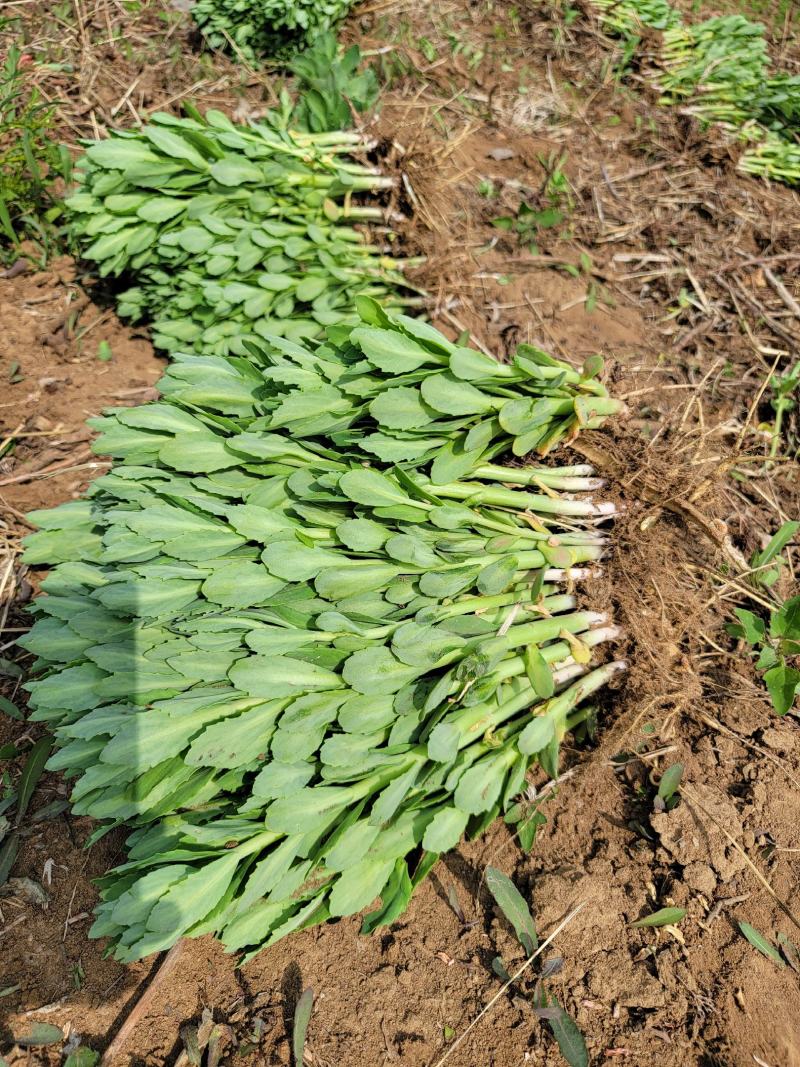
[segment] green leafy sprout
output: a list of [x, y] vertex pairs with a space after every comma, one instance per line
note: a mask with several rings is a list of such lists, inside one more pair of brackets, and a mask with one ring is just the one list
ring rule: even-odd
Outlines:
[[537, 242], [541, 231], [552, 229], [562, 224], [565, 220], [565, 216], [559, 208], [549, 206], [539, 210], [522, 201], [515, 216], [501, 216], [493, 219], [493, 225], [499, 229], [512, 232], [517, 236], [522, 244], [528, 247], [532, 254], [537, 255], [539, 251]]
[[[759, 427], [770, 435], [770, 456], [775, 459], [784, 443], [785, 423], [789, 415], [797, 410], [797, 397], [800, 392], [800, 360], [783, 375], [773, 374], [770, 379], [771, 396], [770, 403], [774, 413], [772, 422]], [[791, 429], [786, 441], [789, 456], [795, 457], [800, 449], [800, 440], [796, 431], [792, 434]], [[797, 98], [800, 100], [800, 91]]]
[[547, 156], [542, 154], [537, 159], [546, 173], [538, 196], [539, 205], [534, 207], [524, 201], [520, 203], [515, 216], [500, 216], [492, 220], [494, 227], [515, 233], [522, 244], [527, 246], [533, 255], [538, 254], [537, 238], [541, 232], [558, 227], [567, 220], [574, 207], [574, 203], [570, 183], [563, 168], [568, 154], [554, 152]]
[[769, 589], [775, 585], [781, 576], [786, 561], [782, 554], [784, 550], [794, 539], [800, 529], [800, 522], [792, 519], [782, 524], [778, 530], [770, 539], [762, 550], [753, 554], [750, 562], [751, 570], [749, 581], [754, 585]]
[[749, 923], [741, 921], [738, 924], [741, 932], [748, 941], [764, 956], [781, 968], [785, 967], [785, 962], [774, 944]]
[[729, 624], [727, 628], [731, 635], [742, 640], [753, 649], [753, 654], [756, 658], [756, 669], [762, 674], [774, 708], [779, 715], [784, 715], [793, 707], [800, 685], [800, 670], [791, 664], [800, 654], [800, 595], [787, 600], [771, 612], [767, 621], [752, 612], [742, 608], [734, 609], [739, 624]]

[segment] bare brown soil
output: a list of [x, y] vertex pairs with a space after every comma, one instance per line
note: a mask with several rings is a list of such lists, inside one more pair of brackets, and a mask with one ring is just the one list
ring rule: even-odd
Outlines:
[[[122, 968], [86, 937], [96, 893], [90, 881], [119, 859], [121, 840], [112, 836], [83, 851], [92, 824], [68, 815], [32, 824], [0, 905], [0, 988], [20, 987], [0, 998], [0, 1052], [10, 1065], [60, 1063], [56, 1050], [21, 1051], [13, 1043], [37, 1022], [55, 1023], [99, 1051], [106, 1048], [152, 980], [156, 993], [112, 1066], [186, 1063], [180, 1028], [209, 1012], [219, 1029], [218, 1063], [290, 1064], [291, 1018], [303, 987], [316, 995], [305, 1062], [322, 1067], [435, 1064], [501, 988], [490, 961], [501, 953], [510, 971], [523, 955], [482, 884], [489, 862], [513, 876], [545, 937], [579, 904], [581, 908], [547, 953], [565, 960], [556, 988], [586, 1037], [592, 1061], [641, 1067], [794, 1067], [800, 1063], [800, 976], [760, 955], [738, 932], [743, 919], [769, 937], [800, 938], [800, 746], [796, 714], [777, 720], [749, 660], [723, 630], [735, 604], [748, 605], [747, 561], [784, 519], [798, 515], [797, 464], [764, 465], [770, 393], [758, 394], [772, 366], [785, 370], [796, 355], [800, 324], [766, 272], [799, 297], [797, 194], [741, 177], [726, 144], [615, 86], [603, 64], [609, 47], [583, 19], [566, 29], [544, 5], [368, 2], [348, 25], [348, 36], [383, 52], [384, 73], [393, 77], [374, 128], [383, 141], [385, 166], [398, 171], [404, 247], [430, 257], [419, 278], [435, 296], [434, 321], [453, 336], [467, 328], [475, 341], [500, 355], [527, 339], [577, 362], [597, 350], [609, 357], [614, 392], [629, 403], [629, 419], [576, 445], [610, 478], [609, 492], [625, 504], [606, 574], [588, 593], [611, 607], [624, 627], [629, 673], [604, 700], [596, 743], [567, 750], [564, 777], [541, 806], [548, 819], [528, 857], [501, 823], [441, 860], [400, 921], [367, 940], [351, 918], [295, 935], [240, 969], [211, 939], [185, 943], [168, 981], [157, 984], [158, 958]], [[24, 528], [23, 512], [71, 498], [95, 475], [82, 420], [106, 406], [147, 400], [162, 365], [144, 337], [86, 298], [68, 259], [0, 281], [0, 381], [21, 377], [0, 398], [1, 424], [19, 443], [0, 463], [0, 483], [9, 560]], [[552, 1038], [534, 1014], [524, 981], [502, 996], [448, 1060], [451, 1067], [563, 1063]], [[154, 70], [113, 49], [109, 56], [84, 51], [75, 91], [88, 110], [64, 112], [74, 128], [103, 124], [138, 72], [151, 97], [133, 107], [166, 106], [196, 80], [190, 63]], [[540, 233], [538, 257], [491, 220], [515, 212], [520, 200], [546, 207], [548, 174], [563, 151], [571, 203], [564, 225]], [[263, 106], [268, 80], [244, 78], [220, 60], [209, 78], [223, 96], [237, 76], [241, 110]], [[658, 778], [675, 761], [685, 764], [682, 800], [667, 814], [654, 809]], [[4, 647], [25, 622], [22, 606], [35, 579], [15, 563]], [[632, 929], [629, 923], [664, 905], [688, 909], [680, 926], [661, 930]], [[68, 792], [63, 780], [49, 774], [34, 796], [33, 813]], [[132, 40], [163, 30], [151, 7], [130, 23]], [[25, 725], [0, 718], [0, 743], [27, 736]], [[180, 54], [193, 55], [186, 23], [169, 33]], [[104, 4], [84, 24], [89, 37], [102, 33]], [[97, 361], [98, 341], [110, 341], [113, 360]], [[43, 5], [33, 4], [25, 15], [44, 27]], [[447, 900], [453, 886], [465, 916], [463, 924]], [[786, 569], [781, 592], [792, 592], [792, 570]], [[491, 182], [497, 196], [480, 195], [480, 182]], [[44, 888], [44, 903], [21, 878]], [[19, 698], [13, 679], [2, 690]]]

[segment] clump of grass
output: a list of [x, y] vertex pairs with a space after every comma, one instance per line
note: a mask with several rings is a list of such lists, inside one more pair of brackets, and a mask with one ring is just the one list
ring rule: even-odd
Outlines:
[[52, 228], [62, 211], [53, 194], [53, 184], [56, 178], [69, 178], [71, 163], [67, 149], [53, 139], [54, 106], [43, 101], [34, 85], [29, 82], [30, 57], [17, 46], [11, 46], [0, 71], [0, 250], [0, 254], [14, 248], [25, 238], [34, 237], [47, 244], [52, 236]]

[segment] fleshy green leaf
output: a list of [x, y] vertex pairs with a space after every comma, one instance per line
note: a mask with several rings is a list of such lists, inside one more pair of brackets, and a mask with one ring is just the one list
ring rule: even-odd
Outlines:
[[295, 1065], [303, 1065], [307, 1032], [313, 1009], [313, 990], [306, 988], [296, 1004], [293, 1026], [292, 1044]]
[[781, 967], [785, 966], [784, 961], [779, 952], [770, 941], [750, 924], [746, 922], [740, 921], [738, 925], [742, 933], [751, 944], [760, 952], [765, 956]]
[[800, 686], [800, 671], [788, 666], [782, 659], [778, 664], [765, 672], [764, 677], [774, 708], [779, 715], [784, 715], [792, 708]]
[[684, 767], [683, 763], [676, 763], [667, 768], [662, 775], [659, 784], [657, 795], [661, 798], [666, 801], [670, 800], [679, 789]]
[[485, 877], [487, 886], [501, 911], [513, 928], [527, 955], [531, 956], [538, 947], [538, 937], [534, 921], [527, 904], [510, 878], [492, 866], [486, 868]]
[[52, 1024], [38, 1022], [33, 1024], [29, 1032], [20, 1036], [15, 1037], [16, 1044], [24, 1048], [46, 1046], [61, 1043], [64, 1039], [64, 1034], [60, 1027]]

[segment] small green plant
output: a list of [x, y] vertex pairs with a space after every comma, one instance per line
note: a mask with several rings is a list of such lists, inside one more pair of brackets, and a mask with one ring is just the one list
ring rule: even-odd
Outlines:
[[[514, 232], [519, 238], [521, 244], [526, 245], [534, 256], [539, 254], [537, 239], [541, 231], [553, 229], [565, 222], [574, 208], [574, 201], [569, 181], [563, 169], [567, 154], [553, 152], [549, 156], [539, 155], [538, 160], [546, 173], [538, 195], [538, 205], [534, 207], [524, 202], [520, 203], [515, 216], [504, 216], [493, 219], [493, 225], [500, 229]], [[559, 236], [566, 239], [571, 235], [566, 228]]]
[[299, 80], [300, 95], [293, 117], [295, 125], [314, 134], [346, 129], [353, 125], [354, 115], [367, 111], [376, 101], [379, 89], [377, 77], [371, 68], [361, 71], [362, 56], [359, 46], [355, 44], [345, 51], [339, 49], [336, 38], [331, 32], [321, 35], [314, 45], [291, 62], [290, 68]]
[[306, 988], [298, 1001], [295, 1011], [293, 1027], [293, 1039], [292, 1043], [294, 1067], [303, 1067], [305, 1059], [307, 1032], [313, 1009], [313, 992], [312, 988]]
[[752, 584], [766, 588], [771, 588], [777, 581], [786, 562], [782, 555], [783, 550], [793, 539], [800, 528], [800, 521], [786, 521], [773, 536], [762, 551], [753, 554], [750, 563], [752, 571], [749, 577]]
[[660, 812], [671, 810], [678, 804], [678, 795], [680, 791], [680, 784], [685, 766], [679, 762], [667, 768], [661, 776], [655, 801], [655, 811]]
[[482, 49], [471, 43], [464, 40], [463, 31], [459, 30], [458, 32], [449, 30], [446, 34], [452, 58], [454, 58], [460, 55], [465, 59], [468, 67], [472, 71], [476, 70], [484, 58], [485, 53]]
[[616, 307], [615, 301], [610, 291], [594, 277], [594, 265], [591, 258], [587, 253], [582, 251], [579, 257], [579, 265], [564, 262], [558, 267], [574, 278], [586, 277], [587, 281], [587, 290], [584, 305], [587, 312], [592, 313], [600, 302], [608, 307]]
[[673, 907], [664, 907], [629, 924], [634, 928], [655, 928], [679, 923], [686, 916], [686, 909]]
[[729, 624], [727, 628], [730, 634], [745, 641], [757, 656], [756, 667], [762, 674], [773, 705], [778, 715], [784, 715], [790, 710], [800, 687], [800, 671], [789, 663], [800, 655], [800, 595], [787, 600], [770, 614], [768, 623], [754, 613], [742, 608], [736, 609], [735, 614], [739, 620], [739, 624]]
[[528, 853], [532, 850], [539, 829], [547, 822], [547, 818], [538, 808], [537, 802], [529, 803], [523, 800], [512, 804], [505, 816], [505, 823], [514, 828], [514, 834], [521, 848]]
[[64, 1063], [64, 1067], [95, 1067], [100, 1057], [99, 1053], [86, 1046], [81, 1046], [69, 1055]]
[[40, 99], [36, 88], [28, 85], [26, 72], [31, 59], [15, 45], [9, 49], [0, 72], [0, 244], [7, 243], [14, 247], [26, 236], [44, 237], [61, 213], [61, 207], [51, 196], [52, 181], [58, 177], [69, 178], [70, 158], [65, 148], [56, 144], [52, 137], [54, 108]]
[[535, 255], [539, 254], [538, 241], [540, 231], [551, 229], [560, 225], [564, 221], [565, 215], [557, 208], [552, 206], [539, 210], [522, 201], [515, 216], [504, 216], [493, 219], [492, 224], [499, 229], [512, 232], [518, 236], [520, 243], [527, 246], [531, 253]]
[[[772, 375], [770, 382], [772, 393], [770, 404], [774, 413], [774, 417], [771, 423], [763, 424], [761, 428], [770, 435], [770, 457], [774, 458], [781, 448], [782, 436], [784, 432], [784, 421], [787, 415], [797, 409], [797, 397], [800, 393], [800, 359], [785, 375]], [[790, 450], [796, 452], [798, 447], [797, 439], [788, 441]]]
[[[14, 788], [5, 774], [0, 782], [0, 886], [5, 885], [20, 848], [23, 820], [52, 748], [52, 738], [44, 737], [33, 744], [28, 752], [26, 761]], [[9, 751], [4, 758], [12, 758], [19, 753]], [[14, 807], [13, 819], [5, 814]]]
[[436, 46], [428, 37], [422, 36], [417, 43], [419, 48], [426, 60], [430, 63], [434, 62], [436, 60], [438, 53]]
[[[536, 978], [535, 984], [530, 995], [536, 1015], [548, 1024], [564, 1058], [571, 1067], [588, 1067], [588, 1053], [584, 1039], [575, 1022], [554, 996], [550, 994], [546, 986], [547, 979], [558, 973], [563, 965], [563, 960], [555, 958], [545, 963]], [[525, 900], [511, 879], [494, 867], [487, 867], [485, 876], [487, 886], [501, 912], [512, 927], [528, 959], [535, 955], [539, 948], [539, 940], [534, 919]], [[497, 956], [492, 964], [493, 971], [504, 981], [510, 983], [518, 978], [519, 974], [512, 979], [502, 958]]]
[[763, 955], [781, 968], [785, 966], [784, 961], [779, 952], [774, 946], [773, 943], [750, 924], [741, 920], [738, 924], [741, 932], [746, 939]]
[[569, 5], [564, 9], [563, 16], [565, 26], [571, 26], [580, 17], [581, 13], [580, 9]]
[[571, 212], [574, 207], [574, 200], [569, 180], [563, 168], [567, 158], [567, 152], [560, 153], [553, 151], [547, 156], [541, 154], [537, 157], [546, 174], [542, 189], [543, 194], [551, 206], [560, 208], [565, 214]]

